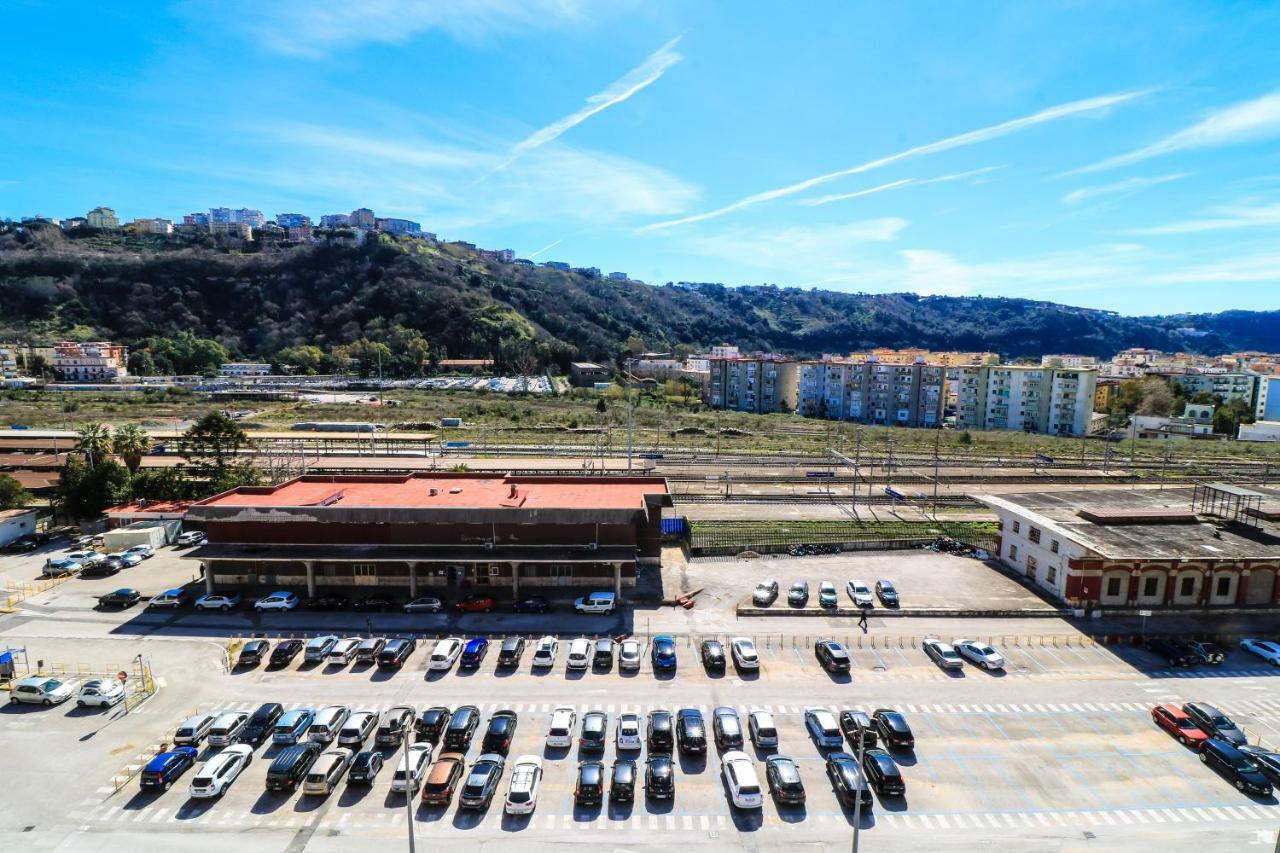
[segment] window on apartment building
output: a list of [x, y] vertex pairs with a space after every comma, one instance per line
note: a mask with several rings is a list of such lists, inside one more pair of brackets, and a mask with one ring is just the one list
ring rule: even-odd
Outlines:
[[1014, 520], [1012, 523], [1012, 530], [1015, 534], [1020, 532], [1020, 521]]
[[1182, 597], [1188, 597], [1194, 594], [1195, 578], [1192, 576], [1184, 576], [1180, 581], [1179, 595]]
[[1112, 577], [1108, 579], [1106, 594], [1109, 597], [1116, 597], [1120, 595], [1121, 577]]
[[1143, 583], [1143, 595], [1147, 597], [1152, 597], [1158, 594], [1158, 584], [1159, 580], [1157, 576], [1148, 576]]
[[1018, 550], [1016, 545], [1009, 545], [1009, 555], [1010, 559], [1015, 560], [1017, 559]]
[[1038, 544], [1041, 539], [1041, 532], [1039, 528], [1033, 526], [1029, 528], [1028, 537], [1031, 542]]
[[1053, 566], [1049, 566], [1046, 575], [1046, 584], [1053, 585], [1056, 581], [1057, 568]]
[[1231, 576], [1224, 575], [1217, 578], [1216, 582], [1215, 595], [1218, 596], [1225, 596], [1229, 594], [1231, 586]]
[[1026, 559], [1026, 566], [1029, 572], [1034, 572], [1038, 567], [1038, 563], [1036, 559], [1033, 555], [1028, 555]]
[[1053, 553], [1059, 553], [1059, 541], [1055, 539], [1051, 540], [1050, 547], [1050, 551]]

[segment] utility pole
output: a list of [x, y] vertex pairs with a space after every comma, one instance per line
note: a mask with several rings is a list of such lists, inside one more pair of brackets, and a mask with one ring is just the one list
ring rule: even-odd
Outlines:
[[861, 816], [861, 805], [863, 785], [867, 784], [863, 772], [863, 763], [865, 759], [865, 740], [861, 732], [859, 732], [859, 742], [857, 758], [857, 786], [855, 796], [854, 825], [853, 832], [852, 853], [858, 853]]
[[934, 483], [932, 512], [935, 523], [937, 520], [937, 505], [939, 481], [939, 450], [940, 446], [941, 428], [935, 430], [934, 457]]
[[408, 751], [411, 743], [410, 734], [410, 723], [407, 717], [402, 725], [401, 733], [404, 750], [404, 758], [405, 780], [406, 789], [405, 793], [409, 848], [409, 853], [415, 853], [415, 842], [413, 806], [416, 796], [416, 791], [410, 771]]

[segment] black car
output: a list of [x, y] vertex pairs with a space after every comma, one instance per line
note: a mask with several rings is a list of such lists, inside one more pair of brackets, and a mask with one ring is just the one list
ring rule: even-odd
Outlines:
[[1159, 638], [1148, 640], [1146, 644], [1147, 650], [1163, 659], [1171, 666], [1183, 667], [1196, 665], [1202, 662], [1201, 657], [1182, 644]]
[[649, 712], [647, 724], [647, 741], [649, 752], [671, 753], [674, 746], [673, 735], [673, 722], [671, 713], [662, 709]]
[[372, 785], [384, 764], [384, 757], [381, 751], [375, 750], [366, 750], [358, 753], [352, 762], [348, 775], [348, 784], [359, 784]]
[[377, 666], [381, 668], [392, 668], [402, 666], [416, 648], [416, 638], [394, 638], [389, 640], [377, 656]]
[[401, 705], [393, 707], [384, 712], [376, 731], [374, 741], [377, 746], [384, 746], [397, 747], [402, 743], [405, 734], [413, 725], [415, 714], [413, 707]]
[[502, 710], [494, 713], [490, 719], [482, 743], [481, 749], [483, 753], [495, 753], [506, 755], [514, 738], [518, 721], [517, 713], [510, 710]]
[[635, 761], [630, 759], [619, 759], [614, 762], [611, 772], [609, 799], [613, 802], [632, 802], [634, 798], [634, 790], [637, 772]]
[[395, 606], [395, 602], [390, 596], [379, 594], [374, 594], [357, 599], [352, 605], [352, 610], [363, 612], [386, 612]]
[[539, 596], [532, 596], [513, 603], [512, 610], [518, 613], [527, 613], [542, 614], [547, 612], [550, 608], [550, 602], [545, 597]]
[[1189, 648], [1198, 655], [1205, 662], [1211, 665], [1221, 664], [1227, 658], [1227, 651], [1213, 642], [1203, 641], [1193, 641], [1188, 644]]
[[349, 604], [347, 597], [336, 593], [326, 593], [314, 597], [308, 598], [303, 601], [303, 606], [308, 609], [313, 610], [341, 610], [346, 608]]
[[607, 739], [608, 716], [603, 712], [597, 711], [590, 711], [583, 715], [581, 725], [581, 732], [579, 740], [579, 749], [599, 751], [604, 750]]
[[101, 578], [110, 577], [118, 574], [121, 569], [121, 564], [117, 562], [105, 561], [87, 565], [80, 571], [80, 578]]
[[684, 754], [701, 754], [706, 752], [707, 746], [704, 721], [701, 712], [695, 709], [681, 709], [677, 714], [676, 738], [680, 752]]
[[250, 717], [238, 737], [239, 743], [246, 743], [256, 747], [260, 745], [270, 734], [274, 725], [284, 713], [284, 707], [279, 703], [264, 703], [258, 707]]
[[272, 791], [293, 791], [302, 783], [309, 769], [323, 750], [322, 744], [314, 741], [308, 741], [288, 747], [276, 755], [268, 769], [266, 779], [266, 789]]
[[708, 672], [724, 672], [726, 665], [726, 656], [724, 646], [717, 640], [706, 640], [701, 643], [700, 650], [700, 656], [703, 664]]
[[901, 772], [893, 758], [884, 749], [874, 748], [865, 750], [863, 754], [863, 768], [865, 776], [875, 790], [883, 796], [900, 796], [905, 794], [905, 785]]
[[594, 644], [592, 660], [592, 667], [596, 670], [608, 671], [612, 669], [614, 661], [616, 643], [609, 637], [597, 639]]
[[258, 666], [270, 650], [270, 642], [264, 639], [254, 639], [246, 642], [241, 648], [237, 661], [238, 667]]
[[415, 735], [417, 741], [426, 741], [434, 745], [438, 744], [451, 716], [451, 712], [449, 708], [441, 706], [435, 706], [422, 711], [415, 724]]
[[516, 667], [520, 664], [526, 645], [525, 637], [513, 637], [503, 640], [501, 645], [496, 664], [501, 667]]
[[859, 739], [863, 742], [864, 747], [868, 749], [876, 747], [878, 738], [876, 728], [870, 716], [860, 710], [843, 710], [839, 716], [839, 725], [852, 750], [857, 751]]
[[674, 767], [671, 757], [664, 755], [651, 756], [646, 766], [645, 788], [647, 797], [655, 799], [673, 799], [675, 790], [675, 780]]
[[1239, 791], [1258, 796], [1271, 796], [1273, 787], [1252, 757], [1240, 751], [1236, 746], [1221, 739], [1211, 737], [1202, 744], [1199, 754], [1201, 761], [1228, 778]]
[[882, 744], [889, 749], [914, 749], [914, 735], [904, 717], [899, 713], [890, 709], [877, 709], [872, 715], [872, 721]]
[[268, 661], [268, 667], [281, 667], [286, 666], [303, 650], [305, 643], [297, 638], [279, 641], [272, 651]]
[[114, 591], [98, 597], [98, 602], [101, 607], [111, 607], [113, 606], [123, 608], [131, 607], [139, 601], [142, 596], [137, 589], [126, 588]]
[[861, 809], [868, 810], [874, 805], [871, 788], [864, 781], [860, 782], [860, 776], [856, 759], [853, 755], [843, 752], [835, 752], [828, 755], [826, 761], [826, 771], [840, 804], [847, 808], [854, 808], [856, 798], [861, 799]]
[[1236, 748], [1244, 754], [1258, 766], [1259, 770], [1273, 785], [1280, 784], [1280, 754], [1268, 751], [1258, 746], [1243, 745]]
[[577, 805], [598, 805], [602, 802], [604, 783], [604, 766], [602, 762], [596, 761], [584, 761], [579, 763], [576, 776], [574, 799]]
[[505, 763], [503, 757], [490, 754], [484, 754], [473, 764], [459, 794], [459, 808], [476, 809], [487, 808], [492, 800], [502, 776]]
[[464, 705], [454, 710], [445, 728], [443, 742], [445, 749], [457, 750], [465, 753], [469, 747], [475, 731], [478, 727], [480, 718], [479, 709], [473, 705]]
[[839, 643], [833, 640], [821, 639], [816, 642], [814, 649], [816, 658], [822, 667], [828, 672], [834, 674], [849, 673], [851, 664], [850, 657], [846, 649]]
[[1234, 722], [1214, 706], [1198, 702], [1183, 704], [1182, 709], [1200, 729], [1212, 738], [1216, 738], [1237, 746], [1248, 743], [1247, 738]]
[[5, 548], [6, 551], [13, 553], [20, 553], [33, 551], [39, 548], [43, 544], [48, 542], [48, 536], [41, 534], [43, 537], [43, 543], [37, 536], [25, 535], [9, 543]]
[[739, 750], [743, 748], [743, 733], [740, 719], [734, 709], [722, 706], [713, 710], [713, 728], [717, 746], [721, 751], [734, 750]]
[[765, 764], [766, 781], [770, 792], [777, 803], [794, 805], [803, 804], [806, 798], [805, 791], [798, 767], [790, 757], [775, 755], [766, 759]]
[[387, 639], [374, 637], [362, 640], [358, 645], [355, 652], [355, 661], [363, 663], [372, 663], [376, 661], [378, 656], [386, 646]]

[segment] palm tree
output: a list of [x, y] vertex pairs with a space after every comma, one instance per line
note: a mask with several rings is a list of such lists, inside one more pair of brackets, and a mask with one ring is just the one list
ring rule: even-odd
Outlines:
[[131, 473], [136, 473], [142, 458], [150, 449], [152, 443], [150, 437], [136, 424], [131, 423], [118, 428], [113, 437], [112, 446], [114, 453], [122, 458]]
[[107, 426], [100, 424], [88, 424], [79, 429], [75, 450], [85, 454], [88, 458], [91, 469], [97, 462], [109, 456], [112, 448], [111, 433]]

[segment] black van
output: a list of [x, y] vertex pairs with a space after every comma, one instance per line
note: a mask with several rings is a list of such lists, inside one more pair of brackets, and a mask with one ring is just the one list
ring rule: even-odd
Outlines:
[[277, 791], [294, 791], [304, 779], [308, 771], [323, 749], [323, 745], [316, 742], [305, 742], [286, 749], [275, 757], [267, 772], [266, 781], [266, 790]]
[[478, 707], [471, 705], [464, 705], [454, 711], [450, 718], [444, 733], [444, 748], [449, 749], [454, 749], [465, 752], [469, 747], [473, 735], [478, 726], [480, 718], [480, 713]]

